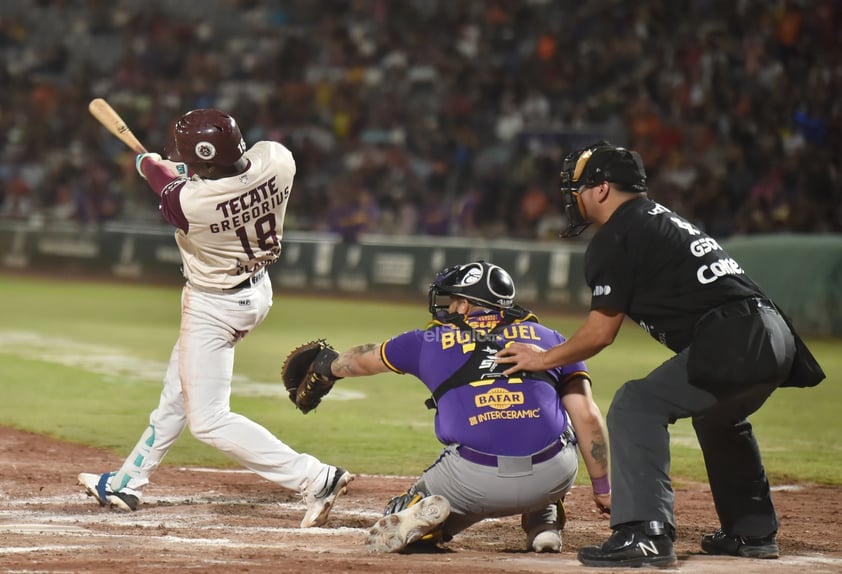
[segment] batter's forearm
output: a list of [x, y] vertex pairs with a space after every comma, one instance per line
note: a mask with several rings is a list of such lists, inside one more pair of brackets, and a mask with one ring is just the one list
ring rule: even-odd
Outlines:
[[372, 375], [386, 372], [389, 370], [383, 361], [380, 354], [380, 345], [372, 343], [356, 346], [349, 349], [340, 354], [331, 365], [331, 370], [334, 375], [338, 377], [352, 377]]
[[143, 176], [152, 190], [160, 197], [163, 191], [172, 180], [177, 178], [186, 176], [186, 166], [166, 160], [155, 161], [153, 157], [139, 156], [138, 170]]

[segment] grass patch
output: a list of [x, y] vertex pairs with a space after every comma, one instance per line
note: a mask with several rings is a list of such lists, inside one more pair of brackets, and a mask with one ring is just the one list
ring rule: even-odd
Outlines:
[[[118, 460], [127, 454], [147, 424], [148, 415], [156, 405], [167, 359], [178, 332], [180, 288], [40, 279], [7, 276], [0, 283], [0, 370], [5, 398], [0, 407], [0, 424], [112, 450]], [[329, 396], [317, 410], [305, 416], [296, 411], [281, 390], [279, 371], [286, 353], [300, 342], [324, 336], [340, 349], [366, 342], [378, 342], [403, 331], [424, 325], [428, 318], [424, 296], [415, 304], [389, 304], [276, 294], [275, 307], [264, 324], [238, 345], [232, 408], [265, 426], [293, 448], [363, 473], [415, 475], [432, 462], [441, 448], [433, 434], [433, 413], [425, 408], [426, 389], [414, 377], [391, 374], [341, 381], [341, 389], [365, 394], [366, 398], [345, 400]], [[842, 423], [836, 413], [842, 398], [842, 388], [834, 382], [842, 371], [838, 340], [814, 340], [809, 343], [830, 379], [814, 389], [780, 389], [752, 419], [767, 470], [774, 482], [795, 481], [842, 484], [842, 471], [838, 464]], [[594, 380], [594, 397], [605, 413], [615, 392], [625, 381], [643, 376], [671, 355], [631, 323], [625, 324], [615, 344], [587, 362]], [[678, 478], [706, 481], [702, 457], [688, 420], [672, 425], [672, 474]], [[165, 464], [235, 466], [231, 460], [185, 433], [166, 457]], [[569, 335], [578, 326], [580, 319], [544, 313], [542, 322]], [[254, 383], [277, 387], [277, 394], [258, 396], [238, 394], [238, 390]]]

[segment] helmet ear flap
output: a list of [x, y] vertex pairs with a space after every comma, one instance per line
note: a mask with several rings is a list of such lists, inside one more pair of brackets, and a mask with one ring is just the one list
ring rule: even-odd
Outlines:
[[175, 120], [170, 123], [168, 130], [167, 139], [164, 146], [164, 157], [173, 162], [184, 162], [177, 150], [175, 130], [176, 128], [177, 120]]

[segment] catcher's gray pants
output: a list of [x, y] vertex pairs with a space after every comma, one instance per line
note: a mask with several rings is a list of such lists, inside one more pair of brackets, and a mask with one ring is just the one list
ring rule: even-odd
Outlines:
[[627, 382], [617, 392], [606, 417], [610, 443], [612, 496], [611, 526], [640, 521], [661, 521], [675, 526], [674, 499], [670, 478], [670, 457], [668, 425], [681, 418], [691, 417], [704, 456], [714, 502], [723, 530], [730, 534], [761, 537], [777, 531], [778, 522], [758, 446], [747, 417], [758, 409], [789, 373], [794, 355], [794, 340], [787, 326], [777, 313], [763, 313], [754, 326], [765, 330], [771, 344], [757, 352], [755, 356], [743, 356], [743, 365], [731, 363], [734, 374], [749, 372], [753, 368], [777, 371], [776, 378], [759, 384], [744, 384], [727, 393], [705, 390], [688, 382], [687, 367], [691, 346], [671, 358], [642, 379]]
[[578, 452], [574, 442], [569, 442], [551, 459], [534, 465], [529, 462], [517, 469], [512, 468], [510, 472], [468, 461], [460, 456], [455, 444], [445, 448], [435, 463], [426, 470], [415, 484], [415, 488], [429, 494], [441, 495], [451, 503], [451, 513], [443, 528], [445, 536], [451, 537], [483, 519], [522, 514], [524, 530], [528, 533], [544, 525], [548, 528], [559, 528], [556, 503], [572, 488], [578, 469]]

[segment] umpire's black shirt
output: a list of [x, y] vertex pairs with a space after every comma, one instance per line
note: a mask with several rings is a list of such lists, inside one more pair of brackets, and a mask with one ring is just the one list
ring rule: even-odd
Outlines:
[[690, 344], [695, 324], [704, 313], [727, 302], [763, 295], [759, 288], [715, 240], [670, 210], [642, 195], [622, 204], [592, 238], [585, 255], [585, 278], [592, 291], [591, 309], [610, 308], [621, 311], [637, 322], [654, 338], [675, 352], [679, 352]]

